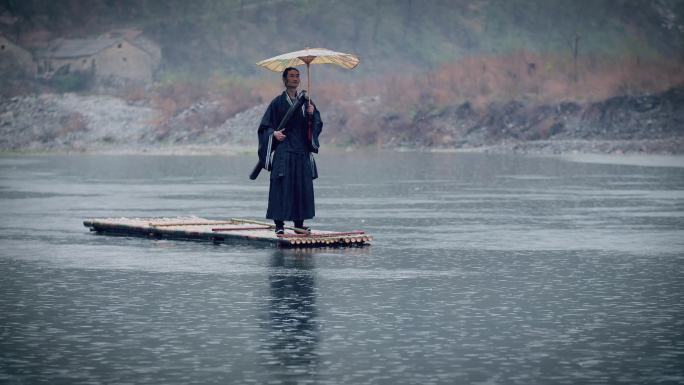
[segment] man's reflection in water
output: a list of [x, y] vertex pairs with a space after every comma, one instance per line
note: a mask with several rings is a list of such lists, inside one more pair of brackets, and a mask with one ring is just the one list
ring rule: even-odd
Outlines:
[[282, 383], [292, 383], [315, 379], [317, 362], [316, 350], [319, 340], [319, 331], [317, 323], [316, 294], [314, 275], [314, 255], [310, 251], [296, 250], [276, 250], [272, 256], [271, 263], [271, 271], [269, 275], [270, 295], [268, 299], [267, 321], [262, 324], [269, 330], [266, 342], [268, 349], [268, 356], [265, 360], [270, 372]]

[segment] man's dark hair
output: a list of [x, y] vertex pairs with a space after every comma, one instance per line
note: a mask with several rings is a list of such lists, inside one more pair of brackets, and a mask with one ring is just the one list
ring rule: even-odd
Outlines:
[[288, 72], [292, 70], [296, 70], [298, 72], [300, 71], [296, 68], [292, 67], [288, 67], [286, 68], [285, 68], [282, 74], [282, 79], [285, 80], [287, 78]]

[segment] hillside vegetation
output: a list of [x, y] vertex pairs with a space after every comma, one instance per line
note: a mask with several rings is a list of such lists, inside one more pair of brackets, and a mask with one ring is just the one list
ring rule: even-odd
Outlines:
[[[684, 85], [684, 1], [680, 0], [479, 0], [377, 0], [373, 1], [291, 0], [163, 0], [1, 0], [0, 5], [0, 32], [34, 51], [55, 37], [87, 37], [122, 28], [138, 28], [162, 47], [163, 61], [154, 84], [105, 91], [132, 104], [149, 106], [159, 111], [151, 125], [151, 136], [163, 141], [184, 125], [191, 132], [212, 131], [239, 112], [268, 101], [280, 89], [278, 75], [255, 66], [255, 61], [292, 50], [320, 46], [359, 55], [362, 64], [352, 72], [320, 65], [313, 68], [313, 96], [324, 111], [330, 112], [327, 127], [338, 133], [337, 142], [342, 145], [410, 143], [434, 146], [458, 146], [459, 138], [435, 141], [429, 120], [464, 104], [482, 117], [511, 102], [520, 103], [530, 112], [536, 107], [573, 103], [586, 106], [619, 96], [634, 97], [663, 93]], [[51, 91], [49, 85], [33, 82], [7, 83], [2, 92], [11, 95]], [[215, 107], [206, 115], [186, 119], [198, 102]], [[425, 131], [415, 132], [418, 121]], [[493, 130], [505, 131], [505, 127], [494, 126]]]
[[270, 55], [307, 46], [322, 46], [357, 54], [363, 58], [364, 72], [371, 74], [388, 69], [408, 67], [429, 68], [473, 55], [503, 54], [523, 50], [530, 52], [572, 55], [577, 37], [579, 55], [661, 57], [678, 60], [684, 58], [684, 32], [681, 19], [684, 15], [684, 3], [680, 0], [582, 0], [576, 1], [554, 0], [370, 0], [335, 1], [331, 0], [198, 0], [190, 2], [183, 0], [2, 0], [0, 7], [19, 20], [5, 31], [29, 40], [38, 36], [30, 31], [42, 31], [51, 36], [88, 36], [123, 27], [140, 28], [162, 45], [165, 61], [165, 71], [177, 72], [187, 70], [202, 74], [218, 72], [252, 75], [257, 73], [254, 62]]

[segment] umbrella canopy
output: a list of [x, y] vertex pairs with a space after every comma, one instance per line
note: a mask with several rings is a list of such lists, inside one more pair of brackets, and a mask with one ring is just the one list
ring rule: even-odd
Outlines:
[[353, 55], [334, 51], [323, 48], [308, 48], [306, 49], [287, 53], [260, 61], [256, 64], [276, 72], [280, 72], [289, 67], [293, 67], [306, 64], [308, 66], [311, 64], [335, 64], [347, 69], [354, 69], [359, 63], [359, 59]]

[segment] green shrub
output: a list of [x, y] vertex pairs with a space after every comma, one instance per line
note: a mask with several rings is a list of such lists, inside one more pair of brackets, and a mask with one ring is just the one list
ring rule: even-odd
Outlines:
[[54, 75], [51, 80], [51, 86], [57, 91], [61, 93], [83, 91], [89, 88], [91, 84], [92, 77], [89, 73], [75, 72]]

